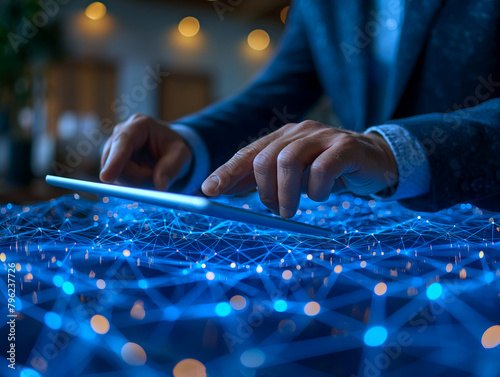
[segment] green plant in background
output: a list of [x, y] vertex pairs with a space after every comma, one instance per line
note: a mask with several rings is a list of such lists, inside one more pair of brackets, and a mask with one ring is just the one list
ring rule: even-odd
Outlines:
[[0, 113], [3, 113], [4, 125], [0, 125], [0, 132], [8, 130], [14, 135], [20, 132], [17, 122], [17, 114], [23, 107], [32, 105], [33, 86], [34, 78], [41, 75], [41, 68], [44, 64], [58, 56], [60, 52], [60, 34], [58, 20], [59, 8], [47, 6], [49, 2], [42, 0], [0, 0]]

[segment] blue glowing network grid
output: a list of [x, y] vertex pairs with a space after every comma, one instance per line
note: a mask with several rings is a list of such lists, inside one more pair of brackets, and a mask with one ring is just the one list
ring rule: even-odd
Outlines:
[[[395, 203], [382, 203], [342, 194], [321, 205], [304, 197], [296, 220], [334, 229], [335, 237], [330, 239], [272, 230], [214, 218], [108, 198], [95, 203], [73, 195], [28, 207], [0, 205], [0, 258], [2, 265], [1, 290], [4, 302], [8, 300], [7, 278], [8, 266], [15, 263], [16, 295], [16, 371], [9, 370], [8, 347], [3, 347], [0, 359], [0, 375], [28, 377], [53, 376], [212, 376], [416, 376], [500, 376], [500, 216], [466, 204], [433, 214], [412, 212]], [[223, 203], [267, 214], [255, 193], [247, 197], [219, 199]], [[3, 311], [1, 344], [7, 346], [8, 312]]]

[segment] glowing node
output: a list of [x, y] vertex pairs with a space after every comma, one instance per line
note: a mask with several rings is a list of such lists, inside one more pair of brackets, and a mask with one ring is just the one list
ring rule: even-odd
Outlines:
[[256, 272], [258, 273], [262, 273], [263, 271], [262, 265], [261, 267], [260, 265], [256, 268]]
[[306, 260], [310, 260], [309, 261], [313, 259], [313, 258], [312, 254], [308, 254], [306, 258], [308, 259]]
[[5, 262], [6, 261], [6, 257], [5, 253], [1, 253], [0, 256], [0, 260], [1, 262]]
[[17, 271], [21, 271], [21, 267], [22, 268], [20, 264], [18, 263], [16, 263], [15, 267]]
[[264, 50], [268, 47], [270, 43], [270, 39], [269, 34], [265, 31], [260, 29], [256, 29], [249, 34], [247, 40], [248, 44], [253, 50], [260, 51]]
[[366, 261], [362, 261], [360, 264], [361, 269], [362, 268], [365, 268], [367, 266], [367, 262]]
[[387, 291], [387, 286], [385, 283], [381, 282], [374, 287], [374, 291], [376, 295], [380, 296], [384, 295]]
[[193, 359], [184, 359], [176, 364], [173, 370], [173, 377], [206, 377], [206, 369], [204, 365], [200, 361]]
[[487, 349], [493, 348], [497, 347], [500, 343], [500, 325], [494, 325], [487, 329], [483, 334], [481, 341], [482, 346]]
[[215, 310], [216, 314], [220, 317], [225, 317], [229, 315], [231, 311], [231, 305], [226, 302], [221, 302], [216, 305]]
[[142, 301], [137, 301], [133, 306], [130, 312], [130, 316], [135, 319], [139, 320], [143, 320], [145, 317], [145, 310]]
[[250, 349], [243, 352], [240, 358], [241, 363], [245, 366], [249, 368], [256, 368], [262, 366], [264, 363], [266, 358], [265, 353], [258, 349], [253, 348], [255, 349]]
[[438, 299], [441, 295], [443, 291], [442, 285], [439, 283], [432, 283], [427, 289], [427, 293], [426, 291], [427, 296], [430, 300], [434, 300]]
[[137, 344], [132, 342], [128, 342], [122, 347], [121, 351], [121, 355], [124, 361], [129, 364], [137, 366], [142, 365], [146, 363], [147, 358], [146, 354], [144, 350], [141, 346]]
[[70, 282], [64, 282], [62, 285], [62, 289], [66, 294], [70, 295], [74, 293], [75, 291], [74, 285]]
[[107, 333], [109, 331], [110, 327], [109, 321], [103, 316], [101, 315], [94, 315], [91, 319], [90, 323], [91, 327], [95, 333], [100, 334], [102, 335]]
[[309, 316], [313, 316], [317, 315], [320, 311], [321, 308], [319, 303], [315, 302], [316, 301], [312, 301], [308, 303], [307, 303], [304, 308], [304, 313]]
[[450, 273], [452, 271], [453, 267], [454, 266], [450, 263], [449, 262], [446, 266], [446, 272]]
[[41, 375], [36, 371], [30, 368], [25, 368], [20, 372], [19, 376], [22, 377], [40, 377]]
[[242, 310], [245, 308], [247, 304], [246, 300], [243, 296], [239, 295], [234, 295], [230, 300], [230, 305], [233, 309], [238, 310]]
[[334, 272], [338, 274], [340, 274], [342, 271], [343, 267], [340, 265], [336, 265], [334, 269]]
[[57, 330], [61, 327], [62, 323], [62, 321], [61, 317], [57, 314], [53, 312], [47, 312], [44, 317], [45, 324], [50, 328], [56, 330]]
[[485, 252], [481, 251], [479, 253], [479, 258], [483, 258], [484, 257], [484, 253]]
[[85, 11], [85, 15], [92, 20], [96, 21], [101, 19], [106, 15], [107, 11], [106, 7], [103, 3], [99, 2], [95, 2], [93, 3], [92, 3], [87, 7]]
[[230, 265], [231, 268], [235, 268], [236, 267], [236, 263], [234, 262], [233, 261]]
[[198, 20], [194, 17], [185, 17], [185, 18], [181, 20], [178, 26], [178, 31], [179, 29], [180, 34], [186, 37], [192, 37], [198, 34], [198, 33], [200, 29], [200, 24]]
[[124, 251], [123, 249], [123, 254], [125, 257], [129, 257], [131, 255], [130, 250], [126, 249]]
[[489, 284], [489, 283], [493, 282], [494, 278], [494, 274], [491, 272], [486, 272], [485, 275], [485, 282]]
[[106, 283], [103, 279], [99, 279], [96, 281], [96, 285], [98, 289], [104, 289], [106, 287]]
[[288, 306], [286, 302], [287, 301], [282, 300], [278, 300], [274, 302], [274, 309], [278, 312], [282, 312], [286, 311]]
[[140, 279], [139, 281], [138, 279], [138, 284], [139, 288], [144, 289], [146, 289], [148, 286], [147, 280], [145, 279]]
[[63, 277], [59, 275], [55, 275], [57, 276], [54, 276], [52, 280], [53, 280], [53, 284], [57, 287], [61, 287], [63, 285], [64, 281]]
[[215, 279], [215, 276], [214, 272], [210, 271], [206, 273], [206, 279], [211, 281]]
[[180, 314], [180, 313], [179, 309], [175, 306], [170, 306], [165, 309], [163, 316], [166, 320], [171, 321], [175, 321], [179, 318]]
[[388, 332], [387, 331], [384, 327], [380, 326], [375, 326], [369, 329], [368, 329], [364, 336], [364, 340], [365, 344], [371, 347], [374, 347], [382, 345], [386, 340], [388, 336]]
[[284, 270], [282, 274], [282, 278], [285, 280], [290, 280], [292, 278], [293, 274], [291, 270]]

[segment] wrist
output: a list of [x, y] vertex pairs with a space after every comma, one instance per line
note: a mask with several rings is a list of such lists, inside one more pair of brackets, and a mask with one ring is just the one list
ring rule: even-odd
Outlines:
[[398, 168], [396, 159], [389, 144], [383, 136], [377, 132], [370, 132], [365, 134], [375, 148], [379, 151], [383, 169], [383, 178], [386, 183], [386, 187], [381, 191], [381, 195], [384, 196], [389, 195], [395, 191], [398, 184], [399, 180]]

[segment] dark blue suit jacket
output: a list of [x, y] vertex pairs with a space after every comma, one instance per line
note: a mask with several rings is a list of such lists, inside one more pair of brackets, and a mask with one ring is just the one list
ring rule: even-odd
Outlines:
[[[389, 104], [393, 116], [385, 122], [401, 125], [421, 141], [429, 160], [432, 180], [431, 191], [428, 195], [403, 201], [409, 207], [421, 210], [433, 211], [461, 202], [474, 202], [482, 207], [500, 208], [500, 98], [500, 40], [500, 0], [407, 0], [404, 26], [402, 32], [397, 62], [394, 95]], [[367, 83], [370, 35], [359, 36], [366, 26], [365, 0], [298, 0], [293, 3], [286, 29], [273, 59], [257, 78], [240, 94], [179, 121], [196, 129], [208, 145], [213, 170], [224, 163], [242, 146], [286, 123], [298, 122], [323, 93], [328, 95], [343, 127], [360, 132], [372, 125], [368, 116], [370, 101]]]

